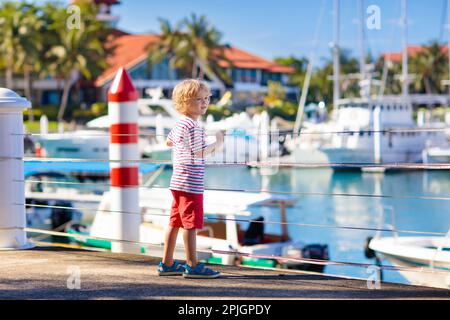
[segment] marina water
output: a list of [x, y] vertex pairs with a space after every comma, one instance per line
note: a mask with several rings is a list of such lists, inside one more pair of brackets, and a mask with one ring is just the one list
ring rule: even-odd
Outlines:
[[[336, 171], [326, 168], [303, 169], [293, 168], [281, 168], [273, 175], [262, 175], [259, 169], [240, 165], [215, 165], [206, 167], [205, 188], [213, 189], [259, 191], [265, 186], [268, 190], [290, 194], [298, 200], [294, 207], [287, 207], [287, 222], [292, 223], [330, 226], [330, 228], [321, 227], [288, 225], [289, 234], [293, 240], [309, 244], [318, 243], [328, 244], [331, 261], [368, 264], [374, 265], [376, 260], [366, 258], [364, 251], [367, 238], [375, 236], [376, 230], [362, 230], [331, 228], [336, 227], [377, 228], [390, 229], [392, 209], [395, 214], [395, 229], [400, 230], [446, 233], [450, 227], [450, 200], [418, 199], [416, 197], [450, 198], [450, 170], [409, 170], [380, 173], [366, 173], [358, 171]], [[367, 279], [370, 275], [365, 267], [353, 266], [336, 266], [330, 265], [325, 267], [324, 273], [334, 275], [363, 278]], [[279, 222], [279, 207], [253, 207], [250, 219], [263, 216], [265, 221]], [[398, 271], [383, 270], [383, 281], [402, 283], [409, 283]], [[173, 169], [167, 167], [154, 182], [154, 186], [168, 188]], [[272, 233], [281, 233], [281, 225], [276, 224], [265, 224], [265, 231]], [[392, 232], [383, 231], [381, 236], [393, 236]], [[399, 236], [422, 236], [413, 234], [400, 233]], [[48, 225], [35, 225], [34, 227], [48, 229]], [[249, 223], [241, 222], [241, 227], [246, 229]], [[383, 260], [382, 265], [391, 265], [389, 261]], [[93, 222], [83, 219], [83, 223], [88, 225]]]
[[[300, 193], [292, 195], [299, 199], [294, 207], [287, 208], [287, 222], [292, 223], [378, 229], [380, 217], [383, 221], [381, 228], [388, 229], [391, 222], [391, 207], [395, 213], [396, 230], [437, 232], [446, 233], [450, 227], [450, 200], [413, 199], [416, 197], [450, 197], [450, 170], [415, 170], [380, 173], [365, 173], [357, 171], [335, 171], [326, 168], [314, 169], [280, 168], [276, 174], [264, 177], [260, 173], [259, 169], [250, 169], [245, 166], [211, 166], [206, 169], [205, 187], [215, 189], [261, 190], [263, 179], [267, 179], [267, 188], [272, 191]], [[344, 262], [374, 264], [375, 260], [366, 258], [364, 252], [366, 239], [375, 235], [377, 231], [313, 227], [288, 225], [288, 231], [293, 240], [309, 243], [325, 243], [329, 245], [330, 260]], [[364, 278], [369, 278], [368, 270], [364, 267], [346, 266], [325, 266], [325, 273], [335, 275]], [[266, 221], [279, 221], [279, 209], [275, 207], [254, 207], [252, 219], [262, 215]], [[383, 270], [383, 280], [388, 282], [409, 283], [397, 271]], [[157, 186], [168, 187], [172, 169], [166, 169], [155, 182]], [[279, 232], [281, 228], [279, 224], [265, 224], [266, 231]], [[309, 193], [366, 195], [368, 196], [354, 196], [306, 195]], [[382, 236], [392, 236], [392, 232], [382, 232]], [[382, 265], [391, 265], [387, 260], [383, 260]], [[400, 236], [421, 236], [404, 233]], [[249, 223], [243, 223], [241, 227], [246, 228]], [[386, 197], [371, 197], [371, 195], [381, 195]]]

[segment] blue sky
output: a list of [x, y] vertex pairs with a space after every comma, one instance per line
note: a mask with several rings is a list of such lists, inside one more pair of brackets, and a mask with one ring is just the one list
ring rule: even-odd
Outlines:
[[[119, 27], [137, 33], [159, 30], [158, 17], [163, 17], [174, 23], [191, 13], [204, 14], [213, 25], [224, 33], [224, 41], [266, 58], [291, 55], [302, 56], [309, 56], [313, 46], [322, 0], [173, 0], [169, 1], [124, 0], [113, 11], [121, 16]], [[446, 9], [446, 0], [408, 0], [408, 43], [413, 44], [427, 43], [433, 39], [447, 40], [448, 34], [444, 24], [447, 24]], [[381, 30], [366, 30], [367, 42], [367, 50], [375, 55], [385, 51], [399, 50], [401, 41], [399, 26], [396, 22], [400, 15], [400, 0], [364, 0], [364, 9], [371, 5], [378, 5], [381, 10]], [[355, 56], [358, 52], [357, 6], [356, 0], [341, 0], [340, 19], [341, 47], [350, 48]], [[332, 39], [332, 0], [325, 0], [324, 20], [317, 53], [321, 57], [330, 58], [328, 45]]]
[[[222, 32], [224, 41], [260, 56], [271, 59], [278, 56], [309, 56], [313, 48], [314, 36], [318, 21], [322, 0], [172, 0], [160, 1], [138, 0], [121, 0], [121, 4], [114, 7], [113, 13], [121, 17], [119, 28], [135, 33], [159, 32], [158, 17], [163, 17], [174, 23], [193, 13], [206, 15], [209, 21]], [[408, 44], [425, 44], [434, 39], [446, 42], [448, 35], [447, 29], [446, 5], [447, 0], [408, 0]], [[400, 0], [364, 0], [364, 9], [373, 4], [379, 6], [381, 11], [381, 30], [366, 30], [366, 50], [376, 56], [383, 51], [398, 51], [401, 47], [401, 31], [397, 22], [400, 15]], [[356, 0], [341, 0], [340, 19], [340, 27], [341, 47], [351, 49], [354, 55], [358, 54], [357, 6]], [[319, 57], [330, 58], [329, 44], [332, 39], [332, 0], [325, 0], [324, 20], [316, 53]]]

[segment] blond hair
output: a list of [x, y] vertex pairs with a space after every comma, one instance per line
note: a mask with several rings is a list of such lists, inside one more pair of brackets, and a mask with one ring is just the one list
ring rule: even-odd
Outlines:
[[210, 90], [206, 83], [197, 79], [187, 79], [176, 85], [173, 91], [172, 95], [172, 99], [174, 103], [175, 108], [178, 112], [185, 115], [188, 111], [192, 101], [196, 98], [199, 92], [203, 90], [207, 91], [210, 95]]

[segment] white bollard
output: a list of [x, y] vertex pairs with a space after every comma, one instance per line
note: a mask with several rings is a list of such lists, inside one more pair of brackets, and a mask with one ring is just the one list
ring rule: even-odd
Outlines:
[[381, 132], [380, 132], [382, 127], [381, 122], [381, 109], [379, 105], [377, 105], [374, 110], [373, 113], [373, 130], [375, 131], [373, 137], [374, 135], [374, 164], [381, 164], [382, 160], [381, 153]]
[[30, 102], [8, 89], [0, 88], [0, 250], [7, 250], [28, 249], [34, 247], [34, 244], [28, 242], [25, 230], [26, 225], [25, 198], [24, 183], [19, 181], [24, 181], [24, 169], [23, 158], [24, 154], [23, 115], [23, 110], [31, 107]]
[[262, 179], [261, 190], [264, 192], [269, 190], [269, 177], [272, 173], [272, 168], [268, 164], [270, 153], [269, 155], [270, 147], [270, 118], [267, 112], [263, 111], [260, 118], [260, 127], [258, 140], [260, 155], [259, 153], [260, 162], [262, 165], [260, 168], [261, 177]]
[[264, 110], [261, 115], [260, 122], [259, 142], [260, 144], [260, 161], [263, 162], [267, 162], [269, 155], [269, 141], [270, 121], [268, 113]]
[[[138, 173], [138, 163], [139, 159], [138, 142], [138, 103], [137, 105], [138, 94], [129, 77], [124, 68], [120, 68], [116, 75], [108, 94], [108, 111], [110, 122], [110, 166], [111, 187], [110, 190], [111, 201], [112, 227], [111, 234], [113, 239], [117, 239], [138, 242], [140, 238], [139, 231], [141, 219], [139, 202]], [[112, 241], [112, 252], [140, 253], [140, 245], [129, 242], [116, 242]]]
[[64, 123], [60, 122], [59, 121], [57, 128], [58, 128], [58, 132], [59, 134], [63, 134], [64, 132]]
[[161, 114], [157, 114], [155, 118], [156, 125], [155, 127], [156, 141], [161, 144], [165, 142], [166, 139], [164, 133], [164, 128], [162, 123], [163, 119], [162, 115]]
[[423, 127], [425, 123], [425, 112], [423, 110], [419, 109], [417, 115], [417, 124], [419, 127]]
[[46, 115], [42, 115], [40, 118], [40, 134], [43, 135], [44, 135], [48, 134], [49, 128], [49, 124], [48, 119]]

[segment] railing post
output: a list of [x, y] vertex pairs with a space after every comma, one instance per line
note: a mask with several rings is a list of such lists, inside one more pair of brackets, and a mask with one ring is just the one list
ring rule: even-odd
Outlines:
[[26, 233], [24, 229], [26, 227], [25, 198], [24, 183], [19, 181], [24, 181], [24, 162], [23, 164], [24, 150], [23, 119], [23, 110], [31, 107], [30, 102], [13, 91], [5, 88], [0, 88], [0, 250], [9, 250], [26, 249], [34, 247], [34, 244], [28, 242]]
[[[139, 233], [141, 220], [139, 201], [138, 161], [140, 157], [138, 147], [138, 103], [137, 105], [138, 94], [132, 82], [124, 68], [120, 68], [116, 75], [108, 94], [108, 114], [110, 122], [110, 172], [111, 184], [110, 193], [111, 205], [110, 207], [113, 215], [112, 236], [114, 239], [138, 242], [140, 238]], [[140, 253], [140, 246], [136, 244], [121, 242], [112, 242], [112, 251], [117, 252]]]

